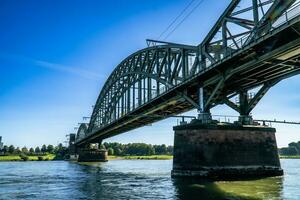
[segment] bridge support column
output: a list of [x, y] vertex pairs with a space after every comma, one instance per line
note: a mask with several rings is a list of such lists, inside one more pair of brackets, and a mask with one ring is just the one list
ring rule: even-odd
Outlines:
[[69, 150], [68, 155], [69, 153], [67, 160], [77, 160], [76, 152], [76, 148], [75, 144], [76, 136], [75, 134], [70, 134], [69, 137]]
[[244, 125], [252, 125], [253, 123], [252, 115], [251, 117], [250, 114], [251, 109], [249, 107], [249, 102], [248, 91], [241, 91], [239, 95], [240, 111], [239, 122]]
[[78, 148], [78, 154], [79, 154], [78, 158], [78, 162], [104, 162], [108, 161], [107, 158], [107, 151], [106, 149], [102, 149], [100, 148], [100, 144], [101, 143], [97, 144], [91, 143], [93, 144], [88, 144], [83, 148]]
[[261, 177], [282, 175], [283, 171], [280, 166], [275, 135], [276, 130], [274, 128], [259, 126], [245, 126], [217, 124], [202, 124], [196, 120], [189, 124], [174, 127], [175, 134], [174, 145], [174, 153], [172, 177], [179, 177], [183, 176], [198, 177], [221, 180], [253, 178]]
[[208, 96], [207, 96], [205, 91], [202, 86], [201, 88], [200, 86], [198, 93], [198, 99], [199, 103], [198, 112], [198, 119], [201, 123], [206, 124], [211, 123], [212, 119], [212, 117], [209, 108], [205, 105], [207, 104], [207, 100]]

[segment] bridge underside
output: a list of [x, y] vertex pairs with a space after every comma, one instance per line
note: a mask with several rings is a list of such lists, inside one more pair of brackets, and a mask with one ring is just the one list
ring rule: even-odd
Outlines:
[[[97, 100], [89, 123], [80, 125], [77, 136], [76, 145], [83, 152], [80, 158], [83, 160], [100, 159], [94, 146], [99, 147], [102, 140], [161, 120], [176, 115], [195, 109], [199, 112], [198, 119], [174, 128], [175, 134], [174, 145], [173, 176], [197, 176], [211, 178], [222, 178], [270, 176], [282, 175], [283, 171], [280, 166], [274, 129], [254, 123], [251, 115], [252, 111], [269, 89], [281, 81], [300, 73], [300, 3], [295, 0], [233, 0], [204, 39], [198, 46], [194, 46], [149, 40], [147, 42], [155, 44], [132, 54], [121, 62], [112, 73], [104, 85]], [[218, 122], [212, 119], [210, 111], [214, 106], [225, 104], [239, 113], [239, 120], [231, 124]]]
[[218, 63], [213, 67], [209, 67], [201, 73], [191, 77], [187, 80], [172, 88], [165, 94], [157, 97], [146, 103], [141, 107], [134, 110], [105, 126], [94, 130], [83, 139], [77, 142], [78, 147], [88, 142], [99, 142], [106, 138], [114, 136], [158, 121], [173, 115], [177, 115], [196, 108], [199, 103], [198, 96], [199, 85], [204, 88], [206, 93], [209, 98], [208, 109], [220, 104], [226, 104], [239, 112], [241, 108], [229, 100], [243, 91], [247, 91], [260, 86], [259, 96], [252, 102], [250, 112], [268, 89], [280, 81], [300, 73], [300, 23], [297, 17], [287, 25], [275, 30], [270, 34], [265, 37], [260, 38], [257, 42], [244, 48], [244, 51], [236, 54], [220, 63]]

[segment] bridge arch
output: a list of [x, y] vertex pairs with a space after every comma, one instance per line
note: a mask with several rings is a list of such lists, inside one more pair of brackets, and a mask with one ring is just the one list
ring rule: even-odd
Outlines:
[[[279, 81], [299, 73], [299, 50], [300, 42], [299, 37], [300, 27], [299, 4], [292, 5], [296, 0], [279, 1], [278, 0], [255, 4], [256, 1], [249, 1], [250, 7], [242, 8], [239, 1], [232, 1], [228, 7], [204, 40], [197, 46], [167, 43], [158, 41], [159, 45], [155, 45], [138, 51], [125, 58], [113, 71], [105, 83], [97, 99], [88, 127], [86, 140], [103, 139], [141, 126], [162, 119], [158, 117], [154, 118], [151, 116], [172, 116], [195, 108], [204, 113], [208, 113], [211, 108], [220, 104], [225, 104], [240, 113], [242, 123], [248, 123], [248, 115], [268, 90]], [[250, 99], [247, 92], [256, 87], [261, 87], [256, 95]], [[243, 27], [247, 27], [248, 31], [241, 29], [239, 33], [234, 31], [230, 24], [234, 24]], [[243, 14], [251, 10], [256, 19], [243, 19]], [[238, 103], [229, 100], [236, 97], [240, 99]], [[266, 9], [267, 12], [257, 13], [258, 9]], [[273, 20], [268, 20], [271, 15]]]
[[198, 59], [198, 49], [194, 46], [171, 44], [161, 45], [146, 48], [134, 53], [122, 61], [111, 74], [104, 85], [96, 102], [91, 118], [88, 131], [89, 133], [96, 128], [99, 128], [121, 117], [145, 103], [158, 96], [180, 83], [189, 76], [191, 71], [199, 71], [197, 63]]
[[81, 123], [77, 131], [76, 138], [77, 140], [82, 139], [85, 137], [86, 137], [88, 128], [88, 124], [86, 123]]

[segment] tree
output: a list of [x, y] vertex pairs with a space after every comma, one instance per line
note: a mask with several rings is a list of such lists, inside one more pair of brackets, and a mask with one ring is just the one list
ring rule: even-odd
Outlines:
[[42, 146], [41, 151], [42, 153], [46, 153], [47, 152], [47, 148], [45, 144], [43, 145]]
[[35, 153], [37, 153], [37, 154], [41, 152], [40, 148], [38, 147], [35, 148]]
[[160, 145], [155, 145], [153, 146], [155, 150], [155, 153], [160, 155], [167, 154], [167, 146], [164, 144]]
[[109, 149], [111, 147], [110, 143], [104, 142], [103, 144], [105, 148], [105, 149]]
[[53, 145], [48, 145], [47, 148], [47, 152], [49, 153], [53, 153], [54, 149]]
[[291, 151], [296, 151], [297, 152], [296, 155], [298, 154], [299, 156], [300, 152], [300, 148], [298, 144], [298, 143], [293, 142], [288, 144], [289, 148], [294, 149]]
[[105, 151], [106, 147], [102, 144], [100, 144], [99, 147], [99, 149], [104, 149]]
[[8, 152], [12, 154], [13, 153], [15, 152], [15, 147], [12, 145], [11, 144], [8, 148]]
[[15, 150], [16, 155], [17, 154], [20, 154], [21, 152], [20, 148], [18, 146]]
[[35, 152], [33, 148], [31, 147], [29, 151], [32, 155], [34, 152]]
[[21, 149], [22, 153], [27, 154], [28, 153], [28, 149], [25, 147], [24, 147]]
[[131, 143], [133, 144], [128, 144], [128, 146], [125, 150], [125, 154], [132, 155], [136, 155], [140, 156], [145, 155], [151, 155], [155, 154], [155, 151], [152, 145], [150, 145], [142, 143]]
[[173, 146], [168, 146], [167, 149], [167, 154], [172, 155], [173, 155]]
[[282, 155], [289, 155], [287, 156], [293, 155], [297, 155], [297, 149], [293, 146], [289, 146], [291, 147], [287, 147], [279, 149], [279, 153]]
[[114, 151], [113, 148], [108, 148], [108, 155], [114, 155]]
[[119, 156], [122, 155], [123, 152], [122, 151], [120, 148], [116, 148], [114, 151], [114, 154]]
[[156, 155], [155, 150], [152, 145], [149, 145], [148, 149], [148, 153], [147, 151], [148, 155], [155, 155], [155, 153]]
[[59, 145], [54, 148], [54, 151], [56, 155], [56, 158], [63, 159], [67, 153], [68, 152], [68, 148], [64, 147], [61, 143]]
[[7, 145], [4, 145], [3, 148], [3, 150], [1, 150], [5, 153], [3, 154], [8, 153], [9, 149]]
[[58, 147], [57, 145], [54, 149], [55, 154], [56, 154], [62, 151], [63, 147], [64, 146], [60, 143], [59, 142]]

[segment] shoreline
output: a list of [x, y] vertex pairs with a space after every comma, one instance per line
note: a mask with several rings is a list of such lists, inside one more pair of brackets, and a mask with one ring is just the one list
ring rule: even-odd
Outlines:
[[[0, 158], [0, 162], [7, 162], [9, 161], [14, 162], [18, 162], [35, 161], [51, 161], [56, 160], [54, 154], [48, 154], [46, 155], [39, 155], [31, 156], [27, 156], [27, 160], [21, 159], [23, 158], [19, 155], [1, 155]], [[41, 158], [41, 159], [39, 158], [40, 156]]]
[[284, 155], [278, 157], [281, 159], [300, 159], [300, 155], [294, 156], [282, 156]]
[[149, 156], [108, 156], [108, 160], [169, 160], [173, 159], [173, 155], [153, 155]]
[[[24, 160], [18, 155], [12, 155], [0, 156], [0, 162], [18, 162], [35, 161], [53, 161], [66, 160], [64, 159], [54, 159], [55, 157], [55, 155], [49, 154], [51, 155], [37, 156], [28, 156], [28, 160]], [[173, 156], [171, 155], [152, 155], [150, 156], [108, 156], [108, 160], [169, 160], [173, 159]], [[40, 157], [44, 158], [41, 160], [39, 160], [39, 156]]]
[[[55, 155], [53, 154], [48, 154], [50, 155], [36, 156], [28, 156], [28, 160], [24, 160], [18, 155], [14, 155], [0, 156], [0, 162], [17, 162], [36, 161], [54, 161], [65, 160], [63, 159], [55, 159]], [[153, 155], [149, 156], [108, 156], [108, 161], [113, 160], [169, 160], [173, 159], [173, 156], [171, 155]], [[280, 159], [300, 159], [300, 155], [298, 156], [279, 156]], [[42, 160], [39, 160], [39, 157], [42, 157]]]

